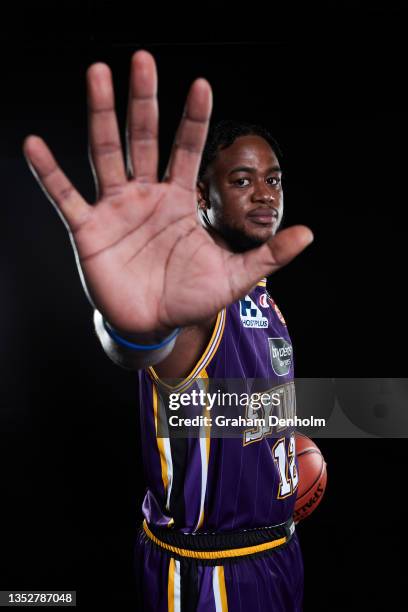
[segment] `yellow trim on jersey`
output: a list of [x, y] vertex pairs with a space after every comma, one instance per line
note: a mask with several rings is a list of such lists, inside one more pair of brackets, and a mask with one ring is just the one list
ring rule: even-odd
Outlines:
[[256, 286], [266, 287], [266, 279], [262, 279], [262, 280], [258, 282]]
[[225, 308], [218, 313], [212, 336], [203, 354], [188, 376], [177, 385], [173, 386], [163, 382], [151, 366], [147, 370], [154, 381], [166, 389], [176, 390], [180, 391], [188, 386], [200, 373], [203, 369], [207, 367], [214, 356], [222, 339], [225, 327], [226, 314], [226, 310]]
[[168, 484], [169, 484], [168, 477], [167, 463], [165, 450], [164, 445], [164, 438], [157, 436], [158, 430], [158, 396], [157, 387], [152, 383], [153, 407], [154, 417], [156, 436], [157, 443], [159, 451], [160, 458], [162, 479], [165, 492], [167, 496]]
[[150, 530], [147, 524], [146, 519], [143, 522], [143, 528], [146, 534], [154, 543], [163, 548], [180, 556], [192, 558], [208, 560], [222, 558], [239, 557], [260, 552], [278, 547], [286, 543], [288, 537], [279, 538], [262, 544], [226, 550], [214, 551], [195, 551], [172, 546], [158, 539]]
[[[205, 471], [205, 485], [203, 484], [204, 480], [204, 475], [203, 464], [202, 467], [202, 481], [201, 490], [200, 513], [199, 519], [197, 524], [195, 528], [195, 532], [196, 531], [201, 528], [204, 522], [204, 504], [207, 485], [208, 477], [208, 470], [210, 450], [211, 438], [211, 425], [206, 425], [208, 426], [204, 426], [205, 436], [205, 458], [206, 462]], [[208, 379], [208, 374], [205, 368], [200, 372], [199, 377], [206, 380], [205, 386], [208, 393], [209, 384]], [[206, 405], [203, 409], [204, 414], [206, 411]], [[201, 462], [203, 461], [203, 457], [201, 455]], [[200, 448], [201, 446], [201, 438], [200, 440]]]

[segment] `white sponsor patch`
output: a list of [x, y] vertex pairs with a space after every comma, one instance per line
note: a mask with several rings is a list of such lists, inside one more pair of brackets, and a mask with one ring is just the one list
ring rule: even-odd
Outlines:
[[267, 318], [263, 316], [261, 311], [252, 299], [248, 295], [241, 299], [239, 304], [240, 310], [240, 316], [243, 326], [247, 328], [266, 328], [269, 326], [269, 322]]

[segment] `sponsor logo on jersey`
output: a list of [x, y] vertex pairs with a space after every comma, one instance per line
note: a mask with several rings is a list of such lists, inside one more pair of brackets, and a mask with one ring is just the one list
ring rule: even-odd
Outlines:
[[292, 354], [293, 352], [292, 345], [285, 339], [281, 337], [279, 338], [268, 338], [271, 362], [273, 370], [277, 376], [284, 376], [288, 374], [292, 365]]
[[277, 315], [282, 324], [286, 326], [286, 322], [280, 310], [277, 305], [274, 301], [270, 296], [268, 296], [268, 300], [270, 304], [271, 304]]
[[259, 299], [259, 303], [262, 308], [269, 308], [268, 297], [266, 293], [264, 293], [260, 295]]
[[269, 322], [267, 318], [263, 316], [261, 311], [252, 299], [248, 295], [241, 299], [239, 304], [240, 310], [240, 315], [241, 321], [244, 327], [249, 328], [266, 328], [269, 326]]

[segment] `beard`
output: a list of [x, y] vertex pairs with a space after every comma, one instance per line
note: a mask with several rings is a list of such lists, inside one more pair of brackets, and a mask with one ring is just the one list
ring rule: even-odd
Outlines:
[[227, 226], [223, 226], [219, 233], [228, 244], [232, 252], [237, 253], [242, 253], [261, 246], [271, 238], [272, 234], [264, 239], [259, 238], [252, 236], [241, 230]]
[[222, 240], [222, 242], [228, 246], [230, 251], [234, 253], [242, 253], [261, 246], [271, 238], [272, 238], [281, 225], [282, 219], [279, 222], [274, 233], [263, 239], [251, 235], [240, 229], [224, 223], [217, 229], [211, 224], [207, 215], [201, 211], [200, 218], [202, 224], [205, 228], [216, 241], [216, 236], [219, 236]]

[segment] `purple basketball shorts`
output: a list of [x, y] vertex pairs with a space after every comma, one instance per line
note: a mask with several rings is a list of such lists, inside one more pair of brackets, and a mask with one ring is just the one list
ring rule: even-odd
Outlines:
[[302, 611], [303, 585], [303, 562], [299, 543], [292, 520], [282, 525], [260, 529], [251, 529], [247, 531], [210, 534], [185, 534], [164, 529], [155, 529], [146, 525], [139, 531], [136, 544], [135, 565], [140, 612], [298, 612]]

